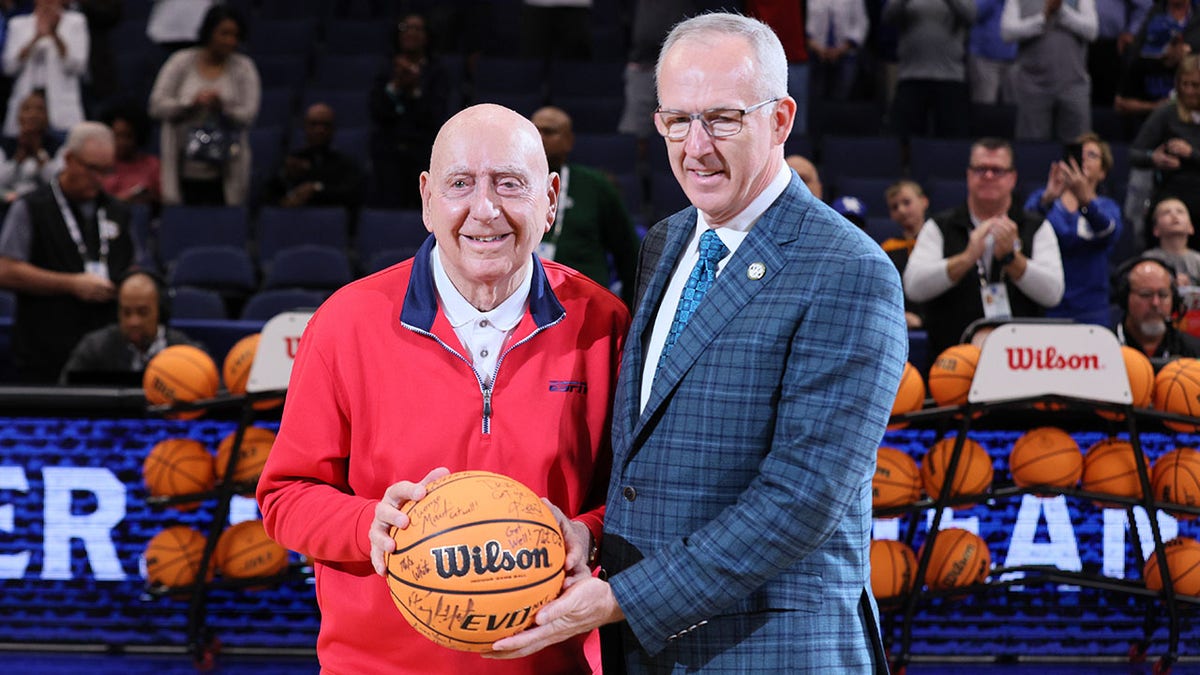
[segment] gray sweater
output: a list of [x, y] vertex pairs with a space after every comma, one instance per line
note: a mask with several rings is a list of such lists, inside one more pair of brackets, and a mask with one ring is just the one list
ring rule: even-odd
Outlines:
[[1098, 31], [1098, 17], [1094, 0], [1064, 0], [1060, 9], [1048, 22], [1044, 15], [1045, 0], [1006, 0], [1001, 19], [1001, 36], [1006, 41], [1019, 43], [1016, 62], [1017, 76], [1031, 83], [1050, 89], [1061, 84], [1088, 81], [1087, 58], [1087, 44], [1096, 38]]
[[974, 0], [888, 0], [882, 11], [883, 21], [897, 25], [899, 31], [898, 54], [898, 79], [903, 80], [938, 80], [965, 81], [965, 51], [967, 37], [976, 17], [976, 4]]

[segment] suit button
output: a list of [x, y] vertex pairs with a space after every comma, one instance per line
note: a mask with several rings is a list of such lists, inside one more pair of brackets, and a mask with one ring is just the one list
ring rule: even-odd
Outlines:
[[622, 492], [623, 496], [627, 501], [632, 502], [636, 499], [637, 495], [636, 489], [631, 486], [624, 487]]

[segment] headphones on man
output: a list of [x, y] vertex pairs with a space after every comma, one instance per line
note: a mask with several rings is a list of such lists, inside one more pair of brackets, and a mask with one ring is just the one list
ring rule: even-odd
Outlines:
[[1172, 265], [1158, 258], [1147, 256], [1140, 256], [1131, 259], [1121, 264], [1116, 271], [1116, 302], [1124, 316], [1128, 311], [1128, 299], [1131, 292], [1131, 285], [1129, 279], [1130, 274], [1137, 265], [1146, 262], [1156, 263], [1170, 274], [1170, 282], [1172, 309], [1170, 317], [1172, 321], [1178, 317], [1182, 308], [1182, 297], [1179, 292], [1176, 281], [1177, 271]]
[[147, 277], [154, 283], [158, 297], [158, 305], [159, 323], [166, 326], [169, 322], [171, 317], [170, 297], [169, 290], [165, 280], [162, 276], [150, 269], [136, 266], [129, 269], [117, 280], [117, 295], [125, 282], [139, 275]]

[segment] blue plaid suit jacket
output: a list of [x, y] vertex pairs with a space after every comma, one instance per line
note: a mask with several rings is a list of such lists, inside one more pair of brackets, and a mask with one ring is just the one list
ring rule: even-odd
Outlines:
[[[876, 455], [908, 352], [899, 273], [874, 241], [811, 195], [794, 174], [786, 191], [762, 216], [722, 271], [662, 366], [644, 412], [638, 412], [644, 348], [665, 286], [696, 224], [692, 206], [654, 226], [643, 245], [639, 277], [644, 283], [625, 349], [614, 408], [614, 467], [608, 495], [601, 562], [627, 620], [604, 631], [605, 673], [729, 672], [844, 673], [887, 672], [878, 656], [877, 612], [869, 595], [870, 486]], [[767, 272], [758, 280], [746, 272], [752, 263], [761, 263]]]

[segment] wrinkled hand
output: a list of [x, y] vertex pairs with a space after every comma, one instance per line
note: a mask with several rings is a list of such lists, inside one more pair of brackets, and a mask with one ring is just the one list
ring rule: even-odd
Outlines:
[[498, 641], [492, 645], [493, 651], [482, 655], [486, 658], [511, 659], [524, 657], [577, 635], [588, 632], [606, 624], [623, 620], [624, 616], [607, 582], [588, 576], [565, 590], [561, 596], [544, 606], [537, 614], [535, 626], [515, 635]]
[[1069, 162], [1059, 162], [1062, 166], [1062, 175], [1066, 186], [1074, 195], [1081, 205], [1090, 203], [1096, 196], [1095, 184], [1085, 175], [1081, 168], [1072, 157]]
[[1046, 203], [1052, 203], [1062, 196], [1067, 187], [1067, 182], [1064, 173], [1065, 171], [1064, 162], [1056, 161], [1051, 166], [1047, 179], [1045, 190], [1043, 194], [1042, 201]]
[[567, 518], [561, 510], [544, 497], [542, 501], [550, 508], [563, 535], [566, 554], [564, 566], [567, 576], [564, 582], [564, 588], [568, 588], [582, 578], [591, 577], [591, 571], [587, 564], [591, 541], [591, 534], [587, 527], [581, 523]]
[[419, 500], [425, 496], [428, 483], [450, 474], [449, 470], [443, 466], [434, 469], [418, 482], [403, 481], [390, 485], [375, 509], [375, 517], [370, 529], [369, 535], [371, 546], [371, 561], [376, 573], [383, 577], [385, 570], [385, 555], [395, 550], [395, 542], [388, 533], [392, 525], [403, 529], [409, 525], [409, 517], [398, 509], [406, 502]]
[[72, 294], [79, 299], [86, 302], [107, 302], [115, 296], [115, 286], [109, 279], [89, 273], [83, 272], [73, 275], [71, 287]]

